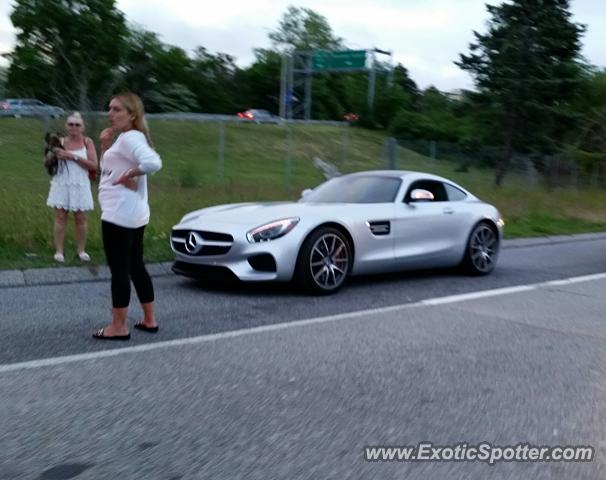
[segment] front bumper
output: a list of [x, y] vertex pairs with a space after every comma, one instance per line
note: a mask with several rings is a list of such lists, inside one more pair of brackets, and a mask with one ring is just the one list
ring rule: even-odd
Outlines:
[[[259, 243], [251, 243], [246, 240], [246, 230], [235, 225], [226, 232], [226, 228], [215, 228], [210, 231], [179, 225], [174, 227], [171, 236], [171, 248], [175, 255], [175, 263], [172, 268], [175, 273], [196, 278], [236, 278], [242, 281], [290, 281], [293, 275], [300, 244], [302, 238], [293, 231], [283, 237], [271, 241]], [[193, 232], [193, 248], [191, 242], [186, 249], [186, 242], [192, 239], [190, 235]]]
[[212, 281], [226, 282], [229, 281], [237, 281], [238, 277], [234, 275], [232, 271], [225, 267], [217, 266], [200, 265], [179, 261], [175, 261], [172, 266], [171, 269], [174, 273], [191, 278], [202, 279]]

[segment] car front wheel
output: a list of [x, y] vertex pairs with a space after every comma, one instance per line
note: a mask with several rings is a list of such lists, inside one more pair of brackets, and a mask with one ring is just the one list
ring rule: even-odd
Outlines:
[[464, 269], [471, 275], [485, 275], [490, 273], [495, 268], [499, 250], [499, 242], [497, 234], [494, 229], [486, 223], [482, 222], [475, 226], [470, 235], [466, 248], [466, 253], [463, 262]]
[[310, 235], [303, 243], [297, 261], [295, 273], [295, 280], [305, 291], [317, 294], [329, 294], [334, 293], [342, 287], [350, 271], [352, 259], [351, 248], [347, 239], [339, 230], [329, 227], [323, 227]]

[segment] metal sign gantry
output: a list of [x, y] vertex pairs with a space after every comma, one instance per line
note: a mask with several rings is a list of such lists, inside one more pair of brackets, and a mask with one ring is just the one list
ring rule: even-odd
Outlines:
[[[312, 78], [314, 73], [331, 73], [338, 72], [342, 73], [368, 71], [369, 77], [368, 104], [371, 112], [373, 108], [376, 77], [376, 62], [375, 53], [390, 55], [390, 72], [394, 71], [391, 62], [391, 52], [374, 48], [365, 50], [347, 50], [329, 51], [325, 50], [305, 51], [295, 51], [288, 55], [284, 55], [282, 59], [280, 94], [280, 117], [291, 119], [302, 116], [305, 120], [311, 120], [312, 92]], [[303, 98], [303, 103], [298, 99]]]

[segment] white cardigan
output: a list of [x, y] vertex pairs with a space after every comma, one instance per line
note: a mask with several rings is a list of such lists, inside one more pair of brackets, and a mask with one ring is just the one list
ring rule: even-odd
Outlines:
[[115, 142], [103, 155], [101, 162], [101, 173], [99, 187], [99, 200], [102, 212], [101, 219], [119, 226], [130, 228], [138, 228], [148, 224], [150, 212], [148, 203], [147, 182], [147, 175], [138, 176], [134, 178], [137, 183], [137, 190], [132, 190], [121, 184], [117, 185], [113, 184], [124, 171], [137, 167], [146, 174], [154, 173], [160, 169], [162, 165], [160, 157], [149, 145], [143, 133], [137, 130], [130, 130], [119, 135]]

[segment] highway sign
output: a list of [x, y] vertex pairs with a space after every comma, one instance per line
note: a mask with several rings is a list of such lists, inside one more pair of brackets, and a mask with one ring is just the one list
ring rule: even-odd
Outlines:
[[364, 69], [366, 64], [366, 50], [346, 50], [342, 51], [324, 51], [314, 52], [312, 56], [312, 70], [320, 72], [345, 70]]

